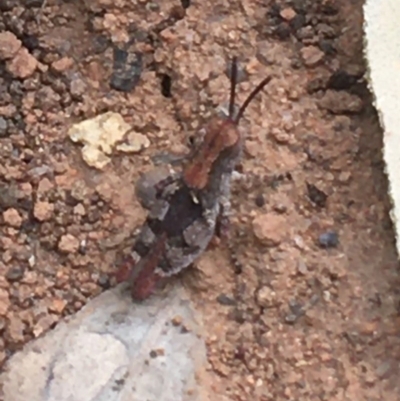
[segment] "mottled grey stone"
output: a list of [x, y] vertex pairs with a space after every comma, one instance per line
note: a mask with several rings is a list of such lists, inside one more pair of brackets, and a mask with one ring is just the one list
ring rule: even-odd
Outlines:
[[[206, 361], [205, 346], [199, 332], [198, 318], [186, 297], [182, 288], [175, 287], [164, 296], [155, 296], [142, 303], [133, 303], [128, 294], [119, 287], [104, 293], [90, 302], [77, 314], [62, 322], [52, 331], [28, 344], [23, 350], [12, 357], [0, 377], [3, 393], [0, 398], [5, 401], [121, 401], [125, 400], [152, 401], [200, 401], [200, 385], [197, 381], [199, 372], [203, 371]], [[182, 325], [175, 325], [170, 321], [178, 315], [182, 320]]]

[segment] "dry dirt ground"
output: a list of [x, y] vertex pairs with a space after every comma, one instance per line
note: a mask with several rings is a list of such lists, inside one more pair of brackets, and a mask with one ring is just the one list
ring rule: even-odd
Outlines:
[[[249, 108], [241, 125], [246, 135], [246, 151], [234, 191], [233, 244], [244, 271], [235, 275], [224, 243], [208, 251], [193, 270], [180, 277], [205, 317], [210, 367], [215, 373], [211, 388], [233, 400], [398, 400], [400, 396], [399, 368], [400, 358], [399, 279], [381, 153], [381, 133], [363, 75], [365, 68], [362, 57], [362, 0], [271, 0], [167, 1], [89, 0], [85, 2], [48, 0], [40, 11], [41, 0], [2, 0], [0, 6], [0, 236], [0, 363], [31, 339], [43, 334], [63, 317], [80, 309], [89, 299], [111, 285], [110, 278], [120, 254], [129, 250], [130, 235], [145, 216], [133, 194], [133, 184], [139, 173], [151, 167], [151, 156], [166, 150], [182, 152], [199, 126], [228, 98], [229, 81], [226, 74], [229, 57], [238, 55], [242, 66], [238, 102], [242, 102], [253, 86], [269, 73], [274, 80]], [[138, 155], [114, 155], [111, 164], [103, 171], [92, 170], [82, 161], [79, 146], [70, 142], [66, 133], [71, 124], [110, 110], [120, 112], [136, 131], [147, 134], [152, 146]], [[114, 48], [125, 49], [133, 63], [125, 81], [117, 74], [112, 81]], [[142, 56], [141, 67], [134, 52]]]

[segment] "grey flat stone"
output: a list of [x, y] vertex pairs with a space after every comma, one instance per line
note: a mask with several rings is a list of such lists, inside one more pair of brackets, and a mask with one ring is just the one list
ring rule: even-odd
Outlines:
[[[0, 377], [2, 388], [1, 400], [8, 401], [150, 401], [200, 401], [200, 385], [196, 379], [206, 362], [205, 345], [199, 334], [200, 327], [196, 321], [197, 317], [185, 295], [183, 289], [176, 287], [164, 296], [155, 296], [143, 303], [133, 303], [128, 294], [119, 287], [104, 293], [90, 302], [74, 316], [62, 322], [52, 331], [28, 344], [22, 351], [14, 355], [8, 362], [5, 370]], [[179, 315], [183, 325], [174, 325], [171, 320]]]

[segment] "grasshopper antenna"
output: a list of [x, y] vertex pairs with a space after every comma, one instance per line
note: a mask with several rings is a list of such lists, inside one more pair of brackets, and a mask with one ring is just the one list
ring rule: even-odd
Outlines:
[[231, 84], [230, 90], [229, 111], [229, 118], [232, 119], [234, 118], [235, 96], [236, 92], [237, 77], [237, 69], [238, 71], [237, 64], [237, 58], [235, 55], [232, 59], [231, 68], [230, 78]]
[[[240, 108], [237, 115], [236, 116], [233, 120], [235, 124], [238, 124], [248, 106], [258, 93], [271, 81], [272, 77], [268, 75], [268, 77], [261, 81], [257, 86], [249, 95]], [[232, 88], [231, 90], [231, 97], [232, 95]]]

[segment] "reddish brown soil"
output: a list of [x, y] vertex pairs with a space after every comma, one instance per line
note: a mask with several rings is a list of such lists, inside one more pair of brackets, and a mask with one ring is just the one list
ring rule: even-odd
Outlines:
[[[399, 279], [381, 151], [382, 134], [362, 75], [365, 70], [362, 54], [362, 0], [278, 1], [193, 1], [182, 20], [156, 32], [178, 1], [132, 2], [126, 0], [74, 2], [48, 0], [37, 22], [37, 8], [22, 7], [19, 1], [3, 0], [0, 31], [10, 31], [30, 52], [17, 55], [0, 40], [0, 158], [0, 229], [2, 257], [0, 261], [0, 362], [29, 340], [49, 330], [61, 317], [77, 311], [93, 296], [109, 286], [108, 278], [121, 252], [129, 249], [129, 236], [145, 216], [133, 194], [133, 184], [140, 171], [151, 167], [150, 157], [163, 150], [183, 151], [190, 136], [228, 97], [227, 61], [235, 53], [243, 66], [238, 102], [242, 102], [253, 86], [269, 73], [275, 77], [264, 92], [249, 108], [241, 125], [246, 135], [246, 152], [241, 168], [242, 178], [234, 186], [233, 244], [244, 272], [235, 276], [224, 243], [203, 255], [195, 272], [188, 272], [183, 278], [206, 321], [210, 367], [216, 379], [211, 385], [224, 400], [396, 400], [400, 398], [399, 366], [400, 358]], [[109, 110], [120, 112], [133, 127], [151, 139], [150, 149], [133, 156], [115, 154], [111, 165], [101, 172], [88, 168], [81, 159], [79, 148], [68, 140], [67, 131], [71, 124]], [[139, 84], [129, 95], [109, 89], [113, 50], [109, 41], [120, 44], [135, 36], [134, 50], [144, 53], [144, 66]], [[161, 95], [162, 73], [171, 77], [171, 97]], [[328, 240], [338, 243], [326, 249], [319, 244], [319, 235], [328, 233]], [[177, 7], [171, 21], [183, 11]], [[164, 93], [169, 92], [164, 75]]]

